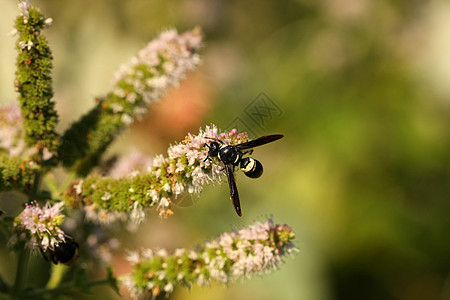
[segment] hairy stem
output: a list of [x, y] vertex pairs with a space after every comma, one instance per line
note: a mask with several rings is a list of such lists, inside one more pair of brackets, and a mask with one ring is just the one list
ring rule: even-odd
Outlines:
[[14, 284], [11, 290], [11, 295], [10, 300], [18, 299], [21, 291], [26, 281], [27, 277], [28, 269], [29, 255], [29, 251], [25, 248], [20, 250], [18, 254], [18, 262], [15, 280]]

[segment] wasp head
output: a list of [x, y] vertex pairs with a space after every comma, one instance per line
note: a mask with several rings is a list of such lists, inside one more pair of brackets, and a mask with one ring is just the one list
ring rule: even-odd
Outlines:
[[218, 156], [220, 147], [220, 144], [218, 142], [214, 141], [209, 144], [205, 144], [205, 146], [207, 146], [209, 148], [208, 155], [205, 160], [205, 161], [209, 158], [213, 158]]

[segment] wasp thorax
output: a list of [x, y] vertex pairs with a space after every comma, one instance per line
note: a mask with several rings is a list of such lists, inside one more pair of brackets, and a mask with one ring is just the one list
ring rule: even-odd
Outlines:
[[239, 152], [235, 147], [230, 145], [226, 145], [221, 147], [219, 153], [219, 159], [225, 164], [230, 164], [237, 165], [240, 159]]

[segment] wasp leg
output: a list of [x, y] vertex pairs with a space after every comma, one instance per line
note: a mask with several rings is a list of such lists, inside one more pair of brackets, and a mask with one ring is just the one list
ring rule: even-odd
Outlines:
[[245, 154], [251, 155], [252, 154], [254, 150], [253, 149], [246, 151], [242, 152], [242, 155], [247, 155]]
[[[209, 156], [209, 152], [207, 156], [204, 160], [205, 163], [208, 159], [211, 160]], [[209, 144], [206, 143], [203, 145], [208, 147], [208, 150], [210, 148]]]

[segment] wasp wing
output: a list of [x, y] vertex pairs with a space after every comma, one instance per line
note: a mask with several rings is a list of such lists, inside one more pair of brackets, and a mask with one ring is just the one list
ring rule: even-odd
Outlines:
[[273, 135], [269, 135], [263, 136], [258, 138], [241, 144], [235, 145], [236, 148], [240, 150], [243, 150], [252, 148], [266, 144], [277, 140], [283, 138], [283, 135], [279, 134], [275, 134]]
[[236, 212], [239, 216], [242, 216], [241, 208], [240, 203], [239, 196], [237, 188], [233, 170], [233, 166], [230, 164], [226, 164], [225, 167], [226, 172], [230, 191], [230, 198], [232, 201], [235, 208]]

